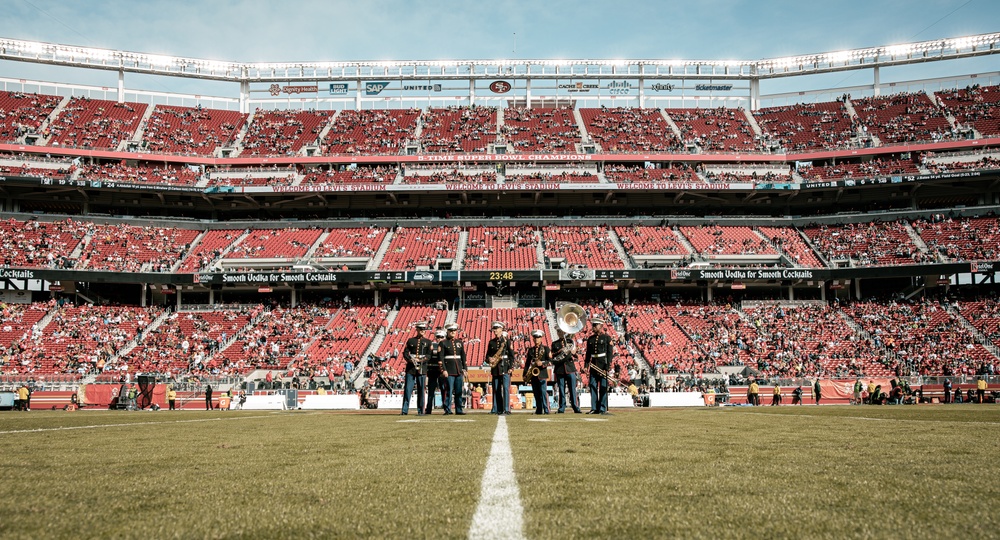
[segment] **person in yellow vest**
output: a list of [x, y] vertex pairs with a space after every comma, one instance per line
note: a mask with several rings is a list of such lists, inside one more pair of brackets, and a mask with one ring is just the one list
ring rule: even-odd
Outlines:
[[327, 394], [326, 390], [324, 386], [321, 385], [317, 387], [317, 395], [325, 395]]
[[30, 411], [29, 403], [29, 399], [30, 395], [29, 390], [26, 384], [23, 384], [18, 390], [19, 410], [24, 411]]
[[869, 398], [869, 403], [872, 403], [871, 396], [874, 394], [876, 386], [873, 380], [870, 380], [869, 385], [868, 383], [867, 391]]
[[750, 405], [757, 406], [760, 404], [759, 399], [759, 385], [755, 380], [751, 380], [748, 390], [747, 399], [747, 403]]
[[172, 387], [168, 387], [167, 394], [167, 398], [169, 406], [169, 410], [176, 410], [176, 400], [177, 392]]
[[977, 389], [976, 393], [977, 399], [977, 403], [984, 403], [985, 392], [988, 387], [987, 383], [984, 377], [979, 377], [977, 380]]
[[776, 381], [773, 388], [772, 406], [777, 406], [781, 405], [781, 389], [780, 384]]

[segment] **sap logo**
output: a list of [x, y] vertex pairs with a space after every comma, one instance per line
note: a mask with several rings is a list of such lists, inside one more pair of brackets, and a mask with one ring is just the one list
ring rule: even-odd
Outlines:
[[381, 81], [379, 82], [367, 82], [365, 85], [365, 89], [366, 95], [378, 95], [388, 86], [389, 82], [385, 81]]

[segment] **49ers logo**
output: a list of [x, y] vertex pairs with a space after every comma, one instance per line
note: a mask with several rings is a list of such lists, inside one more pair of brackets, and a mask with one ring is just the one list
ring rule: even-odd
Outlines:
[[508, 82], [504, 81], [495, 81], [490, 84], [489, 88], [492, 92], [500, 94], [506, 93], [512, 89], [512, 85]]

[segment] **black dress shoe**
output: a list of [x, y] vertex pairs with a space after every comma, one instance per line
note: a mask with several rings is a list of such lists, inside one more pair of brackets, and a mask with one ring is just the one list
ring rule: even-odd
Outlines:
[[580, 410], [573, 410], [574, 414], [580, 414], [583, 412]]
[[559, 414], [563, 414], [566, 412], [563, 410], [557, 410], [556, 413]]
[[613, 414], [607, 411], [604, 411], [599, 414], [604, 415], [611, 415]]
[[454, 414], [450, 411], [446, 411], [445, 410], [444, 415], [449, 415]]
[[400, 415], [407, 415], [409, 414], [405, 412], [401, 412]]
[[458, 412], [455, 414], [460, 415], [466, 415], [466, 413], [464, 412]]

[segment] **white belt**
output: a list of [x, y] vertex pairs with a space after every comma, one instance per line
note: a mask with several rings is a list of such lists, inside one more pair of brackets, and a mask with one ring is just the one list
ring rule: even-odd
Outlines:
[[452, 355], [450, 356], [445, 356], [445, 359], [460, 359], [461, 357], [462, 356]]
[[599, 353], [601, 354], [596, 354], [595, 357], [605, 357], [606, 355], [606, 353]]

